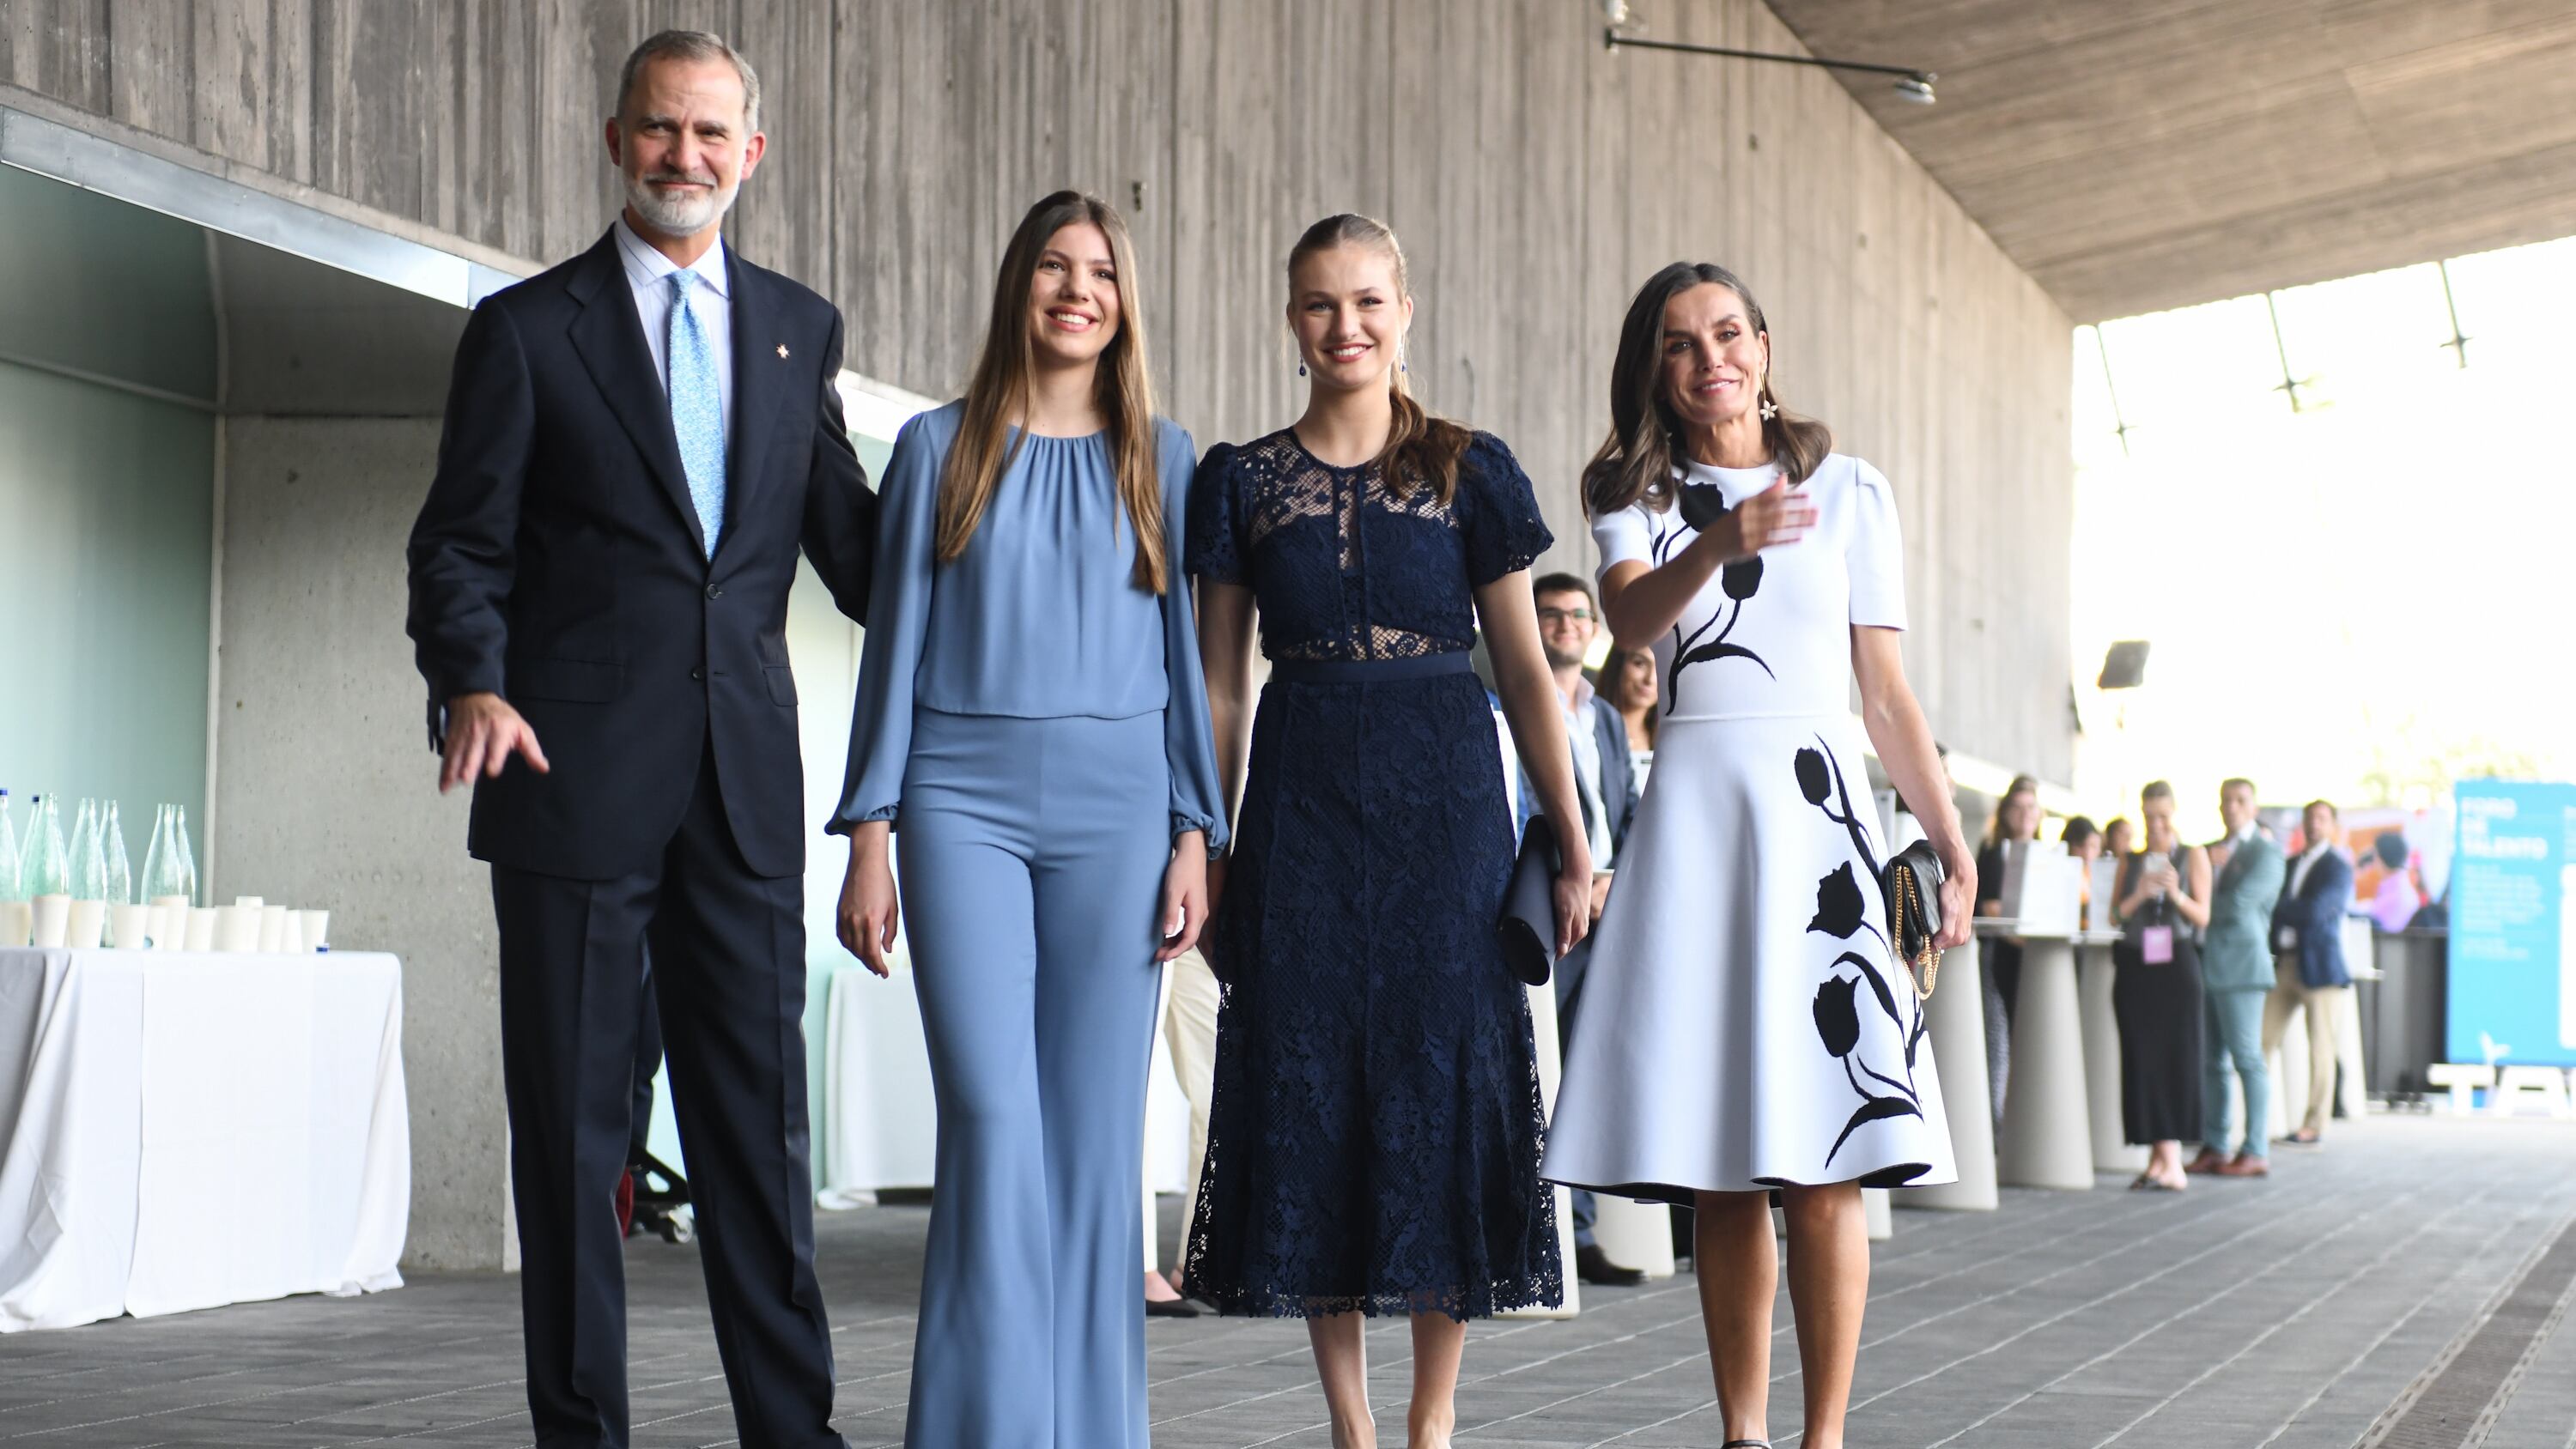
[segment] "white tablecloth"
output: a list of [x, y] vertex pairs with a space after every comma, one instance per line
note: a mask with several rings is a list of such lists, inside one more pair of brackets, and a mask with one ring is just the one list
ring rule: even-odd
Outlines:
[[397, 1287], [409, 1202], [408, 1119], [401, 1061], [400, 962], [380, 953], [269, 955], [0, 949], [0, 1332], [79, 1325], [124, 1313], [143, 1316], [314, 1291], [341, 1295]]

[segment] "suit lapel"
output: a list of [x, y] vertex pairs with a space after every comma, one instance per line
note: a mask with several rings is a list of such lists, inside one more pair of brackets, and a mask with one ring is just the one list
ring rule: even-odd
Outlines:
[[782, 348], [774, 299], [764, 275], [743, 263], [730, 246], [725, 249], [732, 306], [734, 417], [729, 441], [727, 524], [723, 537], [732, 538], [764, 483], [766, 443], [782, 399], [786, 377], [798, 375]]
[[686, 481], [663, 383], [656, 373], [612, 231], [585, 255], [566, 291], [582, 308], [569, 328], [569, 338], [606, 403], [634, 443], [703, 555], [704, 537]]

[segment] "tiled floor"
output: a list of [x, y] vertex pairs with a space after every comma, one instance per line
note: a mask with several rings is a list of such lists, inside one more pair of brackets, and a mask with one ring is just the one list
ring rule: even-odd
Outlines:
[[[2009, 1192], [1996, 1214], [1899, 1213], [1895, 1240], [1879, 1246], [1850, 1437], [1854, 1449], [2073, 1449], [2189, 1445], [2196, 1449], [2348, 1449], [2576, 1209], [2576, 1126], [2412, 1118], [2352, 1124], [2319, 1153], [2285, 1150], [2270, 1182], [2206, 1182], [2183, 1196], [2125, 1193], [2107, 1176], [2094, 1193]], [[302, 1299], [0, 1339], [0, 1438], [40, 1446], [524, 1446], [515, 1282], [500, 1276], [420, 1275], [404, 1290], [359, 1300]], [[1719, 1443], [1691, 1277], [1632, 1291], [1589, 1290], [1576, 1320], [1480, 1324], [1470, 1338], [1460, 1445], [1664, 1449]], [[1324, 1448], [1323, 1412], [1298, 1324], [1208, 1319], [1151, 1324], [1154, 1442], [1163, 1449]], [[818, 1230], [841, 1371], [839, 1426], [856, 1446], [900, 1441], [923, 1208], [884, 1208], [825, 1215]], [[692, 1251], [640, 1239], [629, 1246], [637, 1446], [729, 1445], [733, 1434]], [[2576, 1449], [2576, 1318], [2561, 1313], [2492, 1427], [2491, 1449]], [[1390, 1322], [1369, 1335], [1384, 1445], [1400, 1445], [1408, 1367], [1405, 1327]], [[1783, 1449], [1796, 1442], [1799, 1382], [1783, 1293], [1771, 1425]]]

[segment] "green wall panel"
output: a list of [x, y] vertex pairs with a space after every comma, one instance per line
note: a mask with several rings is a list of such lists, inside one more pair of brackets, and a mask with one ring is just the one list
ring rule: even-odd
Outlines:
[[214, 419], [204, 412], [22, 367], [0, 364], [0, 783], [11, 790], [22, 829], [26, 798], [33, 791], [118, 798], [133, 866], [139, 873], [156, 801], [184, 802], [203, 850]]

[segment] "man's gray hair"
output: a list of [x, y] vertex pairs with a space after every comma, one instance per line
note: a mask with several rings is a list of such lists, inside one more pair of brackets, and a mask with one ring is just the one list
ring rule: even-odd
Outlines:
[[622, 67], [616, 105], [621, 118], [643, 66], [652, 61], [673, 60], [699, 63], [723, 60], [735, 67], [744, 90], [746, 135], [759, 132], [761, 89], [757, 73], [749, 62], [720, 36], [704, 31], [673, 29], [660, 32], [643, 41], [629, 56]]

